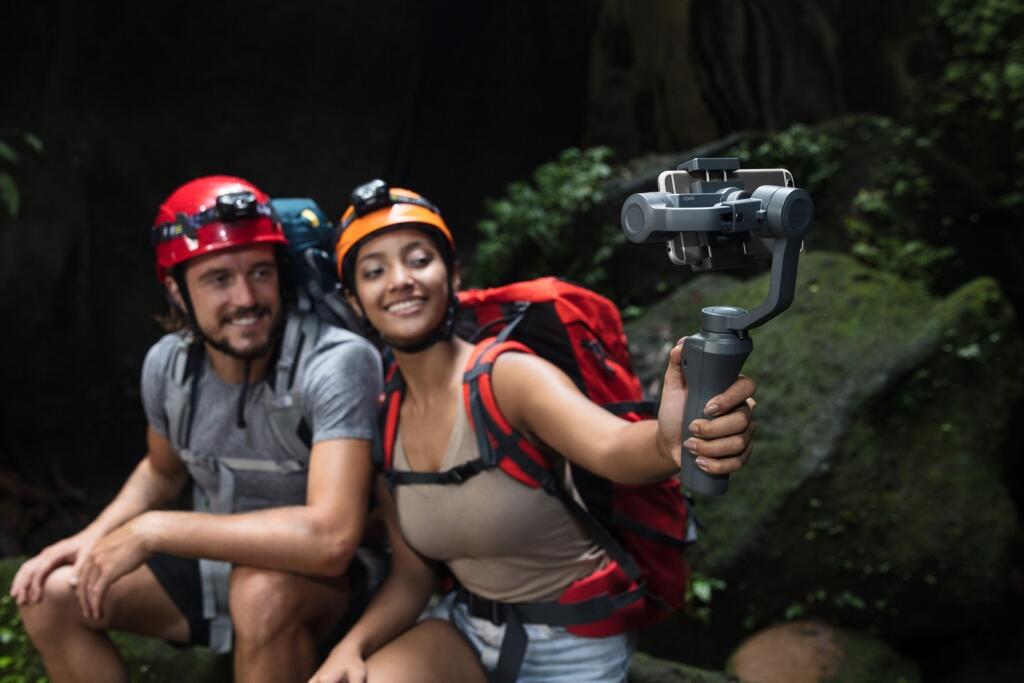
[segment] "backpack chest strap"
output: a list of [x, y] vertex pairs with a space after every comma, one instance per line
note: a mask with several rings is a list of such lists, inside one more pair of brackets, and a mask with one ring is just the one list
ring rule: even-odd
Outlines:
[[182, 461], [188, 465], [196, 466], [223, 473], [224, 469], [229, 469], [234, 471], [275, 473], [288, 474], [305, 471], [309, 467], [305, 461], [297, 459], [280, 459], [282, 460], [232, 457], [218, 458], [198, 454], [188, 449], [181, 449], [178, 454]]
[[493, 467], [479, 459], [467, 462], [455, 467], [439, 472], [426, 472], [398, 471], [394, 469], [389, 469], [384, 472], [385, 481], [391, 487], [402, 485], [438, 484], [443, 485], [451, 484], [455, 485], [460, 484], [479, 473]]

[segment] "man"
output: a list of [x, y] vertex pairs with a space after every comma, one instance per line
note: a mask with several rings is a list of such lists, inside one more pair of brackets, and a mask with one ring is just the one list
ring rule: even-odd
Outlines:
[[[305, 681], [317, 666], [317, 646], [344, 618], [356, 581], [345, 573], [362, 538], [372, 471], [371, 448], [376, 407], [381, 388], [379, 356], [366, 339], [289, 310], [286, 273], [281, 270], [284, 235], [263, 192], [240, 178], [217, 176], [196, 179], [175, 190], [160, 208], [153, 230], [158, 275], [172, 302], [172, 316], [187, 323], [182, 331], [166, 335], [149, 350], [143, 367], [142, 392], [148, 420], [147, 453], [116, 497], [86, 529], [49, 547], [23, 565], [11, 584], [24, 624], [54, 680], [128, 680], [124, 663], [103, 631], [118, 629], [226, 651], [234, 640], [235, 676], [243, 681]], [[193, 481], [197, 511], [161, 510]]]

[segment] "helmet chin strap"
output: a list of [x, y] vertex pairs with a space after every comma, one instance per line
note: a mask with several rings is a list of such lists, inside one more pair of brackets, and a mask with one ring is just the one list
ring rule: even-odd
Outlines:
[[422, 352], [428, 349], [438, 342], [450, 340], [454, 333], [456, 313], [458, 309], [458, 299], [453, 286], [449, 283], [450, 296], [444, 319], [433, 330], [420, 340], [407, 344], [399, 343], [384, 336], [370, 323], [366, 317], [362, 317], [363, 332], [368, 337], [378, 339], [382, 342], [396, 351], [410, 354]]

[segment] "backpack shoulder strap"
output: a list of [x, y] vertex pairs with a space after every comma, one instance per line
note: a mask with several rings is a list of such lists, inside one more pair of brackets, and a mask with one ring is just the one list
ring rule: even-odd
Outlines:
[[175, 451], [186, 449], [190, 443], [191, 429], [195, 413], [195, 407], [198, 396], [198, 380], [203, 368], [204, 348], [202, 342], [183, 335], [178, 335], [175, 341], [175, 347], [170, 354], [165, 371], [165, 390], [164, 407], [167, 418], [169, 438]]
[[[383, 441], [378, 458], [385, 480], [391, 487], [408, 484], [459, 484], [483, 471], [501, 465], [501, 449], [495, 447], [474, 426], [470, 412], [470, 426], [476, 430], [479, 448], [479, 457], [443, 471], [429, 472], [397, 471], [394, 467], [394, 457], [404, 384], [396, 365], [388, 371], [381, 431]], [[494, 341], [490, 339], [477, 345], [470, 357], [464, 377], [471, 376]], [[486, 367], [475, 373], [475, 377], [489, 377], [490, 363], [485, 363]], [[510, 343], [508, 350], [530, 351], [520, 344]], [[532, 479], [522, 476], [521, 481], [532, 486], [538, 486]], [[464, 379], [464, 396], [467, 395], [467, 384]]]
[[639, 581], [641, 574], [640, 569], [607, 527], [576, 500], [554, 473], [550, 458], [535, 446], [502, 415], [494, 394], [491, 375], [494, 363], [501, 354], [511, 351], [534, 353], [529, 348], [518, 342], [487, 340], [479, 345], [464, 382], [464, 398], [469, 416], [475, 429], [482, 457], [485, 449], [497, 458], [497, 466], [510, 476], [531, 487], [539, 487], [558, 498], [575, 518], [579, 521], [592, 537], [632, 580]]
[[551, 459], [535, 446], [507, 420], [500, 410], [493, 390], [492, 375], [494, 364], [500, 355], [509, 352], [519, 352], [535, 355], [533, 351], [524, 344], [497, 337], [486, 339], [477, 344], [471, 357], [463, 381], [463, 398], [470, 425], [474, 430], [482, 460], [493, 463], [519, 482], [531, 487], [560, 488], [553, 473]]
[[273, 384], [275, 392], [279, 395], [290, 392], [293, 388], [298, 370], [301, 364], [308, 356], [317, 342], [321, 322], [315, 313], [307, 312], [305, 313], [292, 313], [288, 315], [281, 341], [278, 359], [275, 371]]
[[392, 362], [385, 373], [385, 384], [382, 409], [380, 415], [380, 427], [381, 443], [379, 449], [374, 449], [374, 461], [378, 469], [387, 472], [393, 468], [393, 461], [395, 441], [397, 434], [400, 408], [404, 391], [404, 380], [398, 368], [397, 363]]
[[279, 446], [288, 454], [288, 458], [274, 461], [257, 461], [248, 466], [236, 461], [232, 466], [241, 469], [253, 469], [270, 464], [272, 471], [303, 471], [308, 463], [311, 444], [311, 429], [304, 416], [301, 393], [296, 383], [299, 370], [309, 357], [318, 340], [320, 329], [320, 322], [317, 316], [311, 313], [300, 314], [291, 313], [287, 319], [274, 372], [272, 408], [266, 417]]

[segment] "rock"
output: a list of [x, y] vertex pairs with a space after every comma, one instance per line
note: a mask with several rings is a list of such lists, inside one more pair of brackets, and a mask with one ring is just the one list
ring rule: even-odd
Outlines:
[[880, 680], [915, 683], [921, 679], [915, 663], [901, 656], [884, 643], [874, 638], [834, 628], [822, 622], [805, 620], [774, 626], [759, 632], [745, 641], [730, 658], [726, 669], [745, 683], [873, 683]]
[[[176, 683], [183, 680], [192, 683], [226, 683], [232, 680], [230, 656], [218, 656], [201, 647], [181, 648], [153, 638], [115, 633], [113, 639], [125, 658], [131, 680], [138, 683]], [[10, 584], [23, 558], [0, 559], [0, 681], [43, 681], [46, 674], [39, 656], [23, 630], [15, 603], [8, 595]]]
[[780, 4], [765, 0], [743, 0], [739, 2], [695, 2], [691, 20], [693, 49], [699, 60], [702, 90], [708, 106], [724, 130], [753, 129], [776, 129], [797, 122], [819, 120], [843, 113], [845, 109], [838, 50], [840, 30], [820, 3], [804, 0]]
[[[917, 285], [865, 268], [838, 254], [810, 253], [803, 256], [793, 309], [753, 333], [754, 351], [743, 370], [758, 381], [758, 430], [753, 461], [732, 482], [728, 496], [700, 501], [696, 510], [709, 529], [689, 553], [694, 567], [703, 574], [725, 580], [728, 588], [715, 594], [710, 629], [705, 632], [681, 618], [650, 633], [646, 646], [689, 662], [713, 665], [746, 628], [804, 614], [826, 617], [844, 626], [874, 626], [889, 638], [960, 634], [982, 622], [1010, 593], [1009, 548], [1017, 526], [1017, 513], [1002, 478], [1012, 402], [1021, 396], [1021, 343], [1009, 305], [992, 279], [980, 278], [938, 301]], [[757, 305], [765, 296], [766, 278], [743, 283], [705, 276], [677, 292], [628, 327], [637, 368], [653, 396], [664, 370], [665, 350], [677, 336], [697, 330], [700, 304]], [[936, 619], [935, 614], [960, 614], [958, 619]]]
[[[590, 49], [588, 106], [585, 137], [611, 147], [625, 158], [651, 150], [667, 151], [690, 148], [719, 136], [720, 129], [705, 102], [693, 41], [692, 1], [660, 0], [640, 4], [622, 0], [613, 0], [603, 3]], [[622, 126], [623, 118], [634, 121], [636, 125]]]
[[630, 668], [629, 683], [738, 683], [736, 678], [722, 672], [699, 669], [668, 660], [660, 659], [642, 653], [638, 653], [633, 656]]

